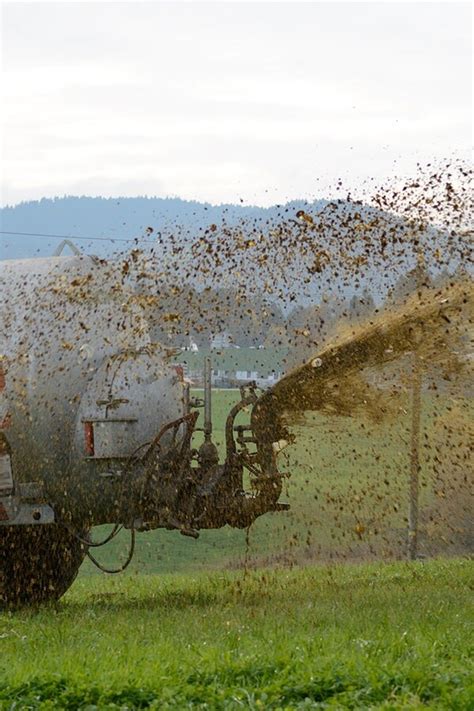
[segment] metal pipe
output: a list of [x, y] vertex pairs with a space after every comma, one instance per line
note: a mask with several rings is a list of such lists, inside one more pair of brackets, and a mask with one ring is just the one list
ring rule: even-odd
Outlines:
[[204, 435], [205, 441], [210, 441], [212, 433], [212, 406], [211, 402], [212, 392], [212, 369], [211, 358], [207, 356], [204, 362]]
[[237, 415], [242, 409], [249, 405], [254, 405], [256, 401], [256, 398], [254, 394], [242, 399], [232, 407], [226, 419], [225, 429], [226, 449], [226, 454], [228, 459], [232, 458], [232, 456], [236, 454], [236, 448], [234, 436], [234, 422]]
[[183, 406], [184, 414], [186, 415], [190, 414], [191, 410], [190, 387], [189, 381], [184, 383], [183, 392]]

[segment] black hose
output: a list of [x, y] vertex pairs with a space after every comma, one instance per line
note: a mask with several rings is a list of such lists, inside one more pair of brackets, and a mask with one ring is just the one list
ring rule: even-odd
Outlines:
[[128, 566], [132, 560], [135, 548], [135, 529], [132, 527], [130, 530], [131, 534], [130, 547], [127, 559], [122, 566], [116, 569], [110, 569], [106, 568], [95, 559], [92, 555], [89, 550], [85, 551], [87, 556], [95, 566], [103, 572], [109, 574], [115, 574], [123, 572]]
[[104, 545], [110, 541], [122, 530], [123, 526], [122, 524], [115, 524], [113, 529], [109, 535], [101, 542], [95, 542], [88, 539], [83, 538], [77, 533], [70, 529], [78, 540], [89, 548], [100, 547]]

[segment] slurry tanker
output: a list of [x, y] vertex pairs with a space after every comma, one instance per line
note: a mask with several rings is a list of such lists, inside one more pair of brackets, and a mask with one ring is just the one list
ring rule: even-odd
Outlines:
[[[205, 364], [203, 401], [192, 399], [181, 368], [174, 363], [172, 350], [152, 342], [140, 295], [129, 286], [130, 276], [122, 263], [77, 254], [70, 256], [0, 262], [0, 599], [5, 605], [29, 604], [58, 598], [70, 587], [86, 554], [99, 565], [93, 554], [95, 547], [108, 542], [122, 527], [130, 531], [129, 562], [133, 554], [135, 533], [158, 528], [175, 529], [185, 536], [197, 537], [200, 530], [230, 526], [245, 528], [265, 512], [286, 509], [286, 505], [278, 502], [282, 486], [275, 453], [286, 443], [280, 427], [258, 421], [259, 397], [253, 383], [241, 389], [241, 399], [229, 412], [225, 426], [225, 459], [221, 463], [212, 436], [211, 411], [211, 364]], [[103, 524], [114, 524], [110, 533], [101, 542], [92, 541], [91, 528]], [[203, 431], [203, 444], [194, 451], [191, 438], [196, 429]], [[235, 424], [240, 411], [250, 412], [247, 424]], [[198, 427], [199, 407], [204, 409], [202, 426]]]
[[[163, 313], [156, 293], [168, 289], [156, 267], [147, 268], [146, 257], [136, 250], [123, 259], [107, 260], [80, 255], [0, 262], [0, 605], [30, 604], [59, 598], [72, 583], [86, 554], [101, 569], [93, 550], [109, 541], [124, 527], [131, 534], [127, 561], [109, 573], [122, 571], [133, 557], [136, 533], [158, 528], [172, 529], [196, 539], [200, 530], [229, 526], [246, 528], [263, 513], [288, 509], [288, 505], [279, 501], [283, 483], [276, 462], [278, 452], [291, 441], [286, 425], [292, 414], [310, 410], [341, 416], [367, 410], [380, 422], [392, 390], [375, 386], [370, 370], [417, 352], [417, 362], [443, 372], [449, 367], [463, 373], [471, 359], [463, 355], [472, 329], [472, 282], [467, 280], [415, 294], [398, 309], [389, 311], [330, 342], [314, 357], [262, 393], [251, 383], [241, 388], [241, 398], [230, 410], [225, 421], [225, 450], [223, 462], [212, 439], [211, 396], [211, 362], [204, 362], [204, 398], [194, 399], [175, 357], [176, 351], [151, 341], [150, 320], [174, 321], [178, 315]], [[112, 523], [112, 529], [100, 542], [91, 538], [92, 527]], [[193, 448], [193, 434], [200, 430], [203, 441], [198, 449]], [[369, 379], [357, 377], [367, 370]]]

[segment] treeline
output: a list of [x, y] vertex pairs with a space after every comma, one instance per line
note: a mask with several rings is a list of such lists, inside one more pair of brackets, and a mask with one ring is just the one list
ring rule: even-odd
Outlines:
[[242, 289], [217, 289], [207, 288], [199, 290], [190, 285], [179, 286], [164, 284], [156, 295], [156, 303], [149, 307], [147, 316], [152, 325], [153, 336], [155, 340], [178, 347], [189, 346], [192, 341], [200, 348], [208, 349], [217, 335], [224, 334], [234, 344], [243, 347], [287, 347], [289, 351], [287, 367], [291, 367], [306, 360], [333, 337], [335, 333], [345, 325], [368, 321], [383, 309], [394, 308], [418, 289], [437, 288], [467, 276], [460, 268], [453, 275], [443, 271], [434, 277], [420, 264], [401, 276], [382, 302], [377, 303], [378, 295], [373, 293], [366, 287], [347, 296], [324, 294], [318, 302], [310, 305], [297, 305], [285, 312], [279, 305], [263, 294], [249, 293]]

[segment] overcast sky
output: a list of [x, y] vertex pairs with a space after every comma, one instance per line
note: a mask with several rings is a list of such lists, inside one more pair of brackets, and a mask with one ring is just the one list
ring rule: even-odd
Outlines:
[[471, 24], [469, 3], [156, 3], [39, 3], [2, 4], [2, 204], [63, 194], [116, 195], [174, 195], [213, 202], [238, 201], [266, 204], [298, 197], [324, 197], [333, 192], [338, 177], [351, 189], [363, 180], [411, 172], [417, 162], [459, 154], [468, 156], [471, 142]]

